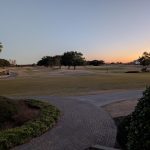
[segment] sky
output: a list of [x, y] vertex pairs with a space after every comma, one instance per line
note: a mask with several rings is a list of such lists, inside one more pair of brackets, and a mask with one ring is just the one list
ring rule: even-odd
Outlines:
[[44, 56], [48, 55], [53, 56], [53, 55], [62, 54], [67, 51], [81, 51], [87, 60], [98, 59], [102, 59], [108, 62], [118, 62], [116, 61], [128, 62], [138, 58], [145, 51], [149, 51], [150, 49], [150, 0], [0, 0], [0, 40], [4, 47], [2, 53], [0, 54], [0, 58], [11, 59], [15, 59], [18, 64], [28, 64], [35, 63]]

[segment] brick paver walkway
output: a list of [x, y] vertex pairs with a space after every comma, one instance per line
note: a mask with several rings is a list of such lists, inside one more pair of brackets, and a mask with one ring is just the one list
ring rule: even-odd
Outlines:
[[47, 100], [52, 104], [58, 107], [62, 112], [63, 113], [61, 119], [60, 119], [55, 127], [41, 136], [34, 139], [28, 143], [17, 147], [13, 150], [83, 150], [88, 147], [94, 144], [98, 144], [110, 146], [114, 146], [115, 142], [116, 134], [116, 127], [113, 121], [109, 115], [102, 109], [88, 103], [82, 102], [72, 99], [62, 98], [42, 97], [38, 99], [45, 100]]
[[41, 136], [36, 138], [25, 144], [17, 147], [12, 150], [83, 150], [88, 147], [92, 145], [100, 144], [101, 145], [113, 147], [115, 143], [116, 135], [117, 130], [114, 122], [107, 112], [104, 111], [100, 106], [117, 101], [133, 98], [137, 98], [141, 96], [141, 90], [136, 91], [126, 91], [107, 93], [95, 94], [97, 95], [82, 96], [66, 97], [68, 98], [60, 97], [45, 96], [37, 97], [32, 97], [32, 98], [49, 101], [52, 104], [58, 107], [62, 111], [62, 116], [55, 127]]

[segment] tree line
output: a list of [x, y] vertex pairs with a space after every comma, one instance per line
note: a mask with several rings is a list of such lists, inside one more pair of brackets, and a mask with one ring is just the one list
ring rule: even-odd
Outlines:
[[[70, 51], [66, 52], [62, 55], [50, 56], [46, 56], [44, 57], [40, 60], [37, 63], [38, 66], [44, 66], [48, 67], [59, 66], [60, 69], [62, 65], [67, 66], [69, 70], [72, 65], [76, 70], [76, 66], [89, 65], [97, 66], [105, 64], [106, 63], [102, 60], [98, 60], [86, 61], [81, 52], [73, 51]], [[142, 72], [147, 72], [148, 68], [148, 67], [150, 64], [150, 53], [146, 52], [144, 52], [141, 57], [140, 57], [136, 60], [139, 61], [140, 65], [143, 65]], [[10, 62], [4, 59], [0, 59], [0, 67], [5, 66], [10, 66]], [[0, 41], [0, 52], [2, 51], [3, 47], [2, 43]]]
[[[69, 51], [67, 52], [66, 52], [62, 55], [49, 56], [45, 56], [38, 61], [37, 64], [39, 66], [43, 66], [50, 67], [59, 66], [60, 70], [62, 65], [64, 66], [68, 66], [68, 68], [69, 70], [72, 65], [75, 71], [76, 67], [77, 66], [89, 65], [98, 66], [106, 63], [102, 60], [98, 60], [86, 61], [81, 52], [73, 51]], [[10, 66], [10, 62], [4, 59], [0, 59], [0, 67], [9, 66]], [[2, 51], [3, 47], [2, 43], [0, 41], [0, 52]]]
[[59, 66], [60, 70], [62, 65], [65, 66], [67, 66], [69, 70], [71, 66], [72, 67], [73, 67], [75, 71], [76, 67], [76, 66], [91, 65], [97, 66], [101, 65], [105, 63], [103, 60], [98, 60], [86, 61], [81, 52], [73, 51], [67, 51], [69, 52], [65, 52], [63, 55], [49, 56], [45, 56], [40, 60], [37, 62], [38, 67], [39, 66], [43, 66], [50, 67]]

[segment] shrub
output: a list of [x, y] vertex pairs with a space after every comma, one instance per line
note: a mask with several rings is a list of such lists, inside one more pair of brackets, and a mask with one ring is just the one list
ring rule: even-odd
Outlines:
[[115, 118], [115, 122], [117, 126], [118, 130], [117, 135], [117, 143], [118, 141], [117, 145], [119, 142], [119, 147], [120, 145], [122, 149], [126, 149], [127, 140], [128, 132], [128, 128], [130, 124], [130, 114], [129, 116], [125, 116], [124, 118], [124, 116]]
[[150, 87], [146, 87], [148, 88], [143, 92], [143, 96], [139, 101], [136, 107], [134, 112], [128, 116], [125, 117], [115, 118], [115, 121], [118, 127], [118, 129], [117, 140], [122, 148], [122, 149], [133, 150], [149, 150], [150, 146]]
[[106, 63], [102, 60], [94, 60], [90, 61], [87, 61], [87, 65], [91, 65], [96, 66], [104, 65]]
[[144, 67], [140, 70], [143, 72], [149, 72], [147, 69], [147, 67]]
[[11, 120], [13, 115], [17, 113], [17, 109], [15, 103], [15, 101], [11, 100], [8, 99], [4, 97], [0, 97], [0, 126], [1, 128], [1, 124], [6, 121], [9, 120]]
[[150, 87], [146, 87], [148, 88], [143, 92], [143, 96], [139, 101], [136, 107], [134, 112], [131, 114], [130, 123], [128, 131], [127, 148], [129, 150], [149, 150], [150, 146]]
[[27, 122], [23, 125], [19, 127], [3, 130], [0, 133], [0, 150], [7, 150], [17, 145], [22, 144], [34, 137], [38, 136], [45, 132], [53, 126], [57, 120], [60, 114], [59, 110], [55, 107], [45, 102], [43, 102], [36, 100], [25, 100], [26, 103], [31, 107], [35, 107], [40, 109], [40, 116], [37, 118], [33, 120]]
[[124, 72], [127, 73], [140, 73], [140, 71], [126, 71], [128, 72]]

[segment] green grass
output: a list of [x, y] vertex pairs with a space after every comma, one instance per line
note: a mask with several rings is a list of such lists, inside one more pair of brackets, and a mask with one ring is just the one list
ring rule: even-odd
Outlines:
[[80, 94], [84, 94], [88, 92], [103, 90], [125, 89], [134, 89], [145, 88], [145, 86], [150, 84], [150, 74], [148, 73], [129, 74], [127, 73], [101, 73], [99, 74], [90, 75], [82, 76], [66, 76], [46, 77], [41, 77], [43, 76], [38, 77], [20, 78], [5, 80], [0, 80], [0, 94], [5, 96], [6, 95], [57, 95], [69, 95]]
[[[53, 127], [53, 126], [57, 120], [60, 114], [59, 110], [53, 106], [45, 102], [43, 102], [35, 100], [25, 100], [26, 103], [31, 107], [35, 107], [40, 109], [40, 116], [33, 120], [31, 120], [23, 124], [22, 126], [8, 129], [6, 130], [1, 130], [0, 133], [0, 150], [7, 150], [17, 145], [23, 144], [24, 143], [28, 141], [34, 137], [38, 136], [45, 132], [49, 129]], [[2, 115], [1, 113], [0, 115]], [[10, 102], [10, 99], [9, 100]]]

